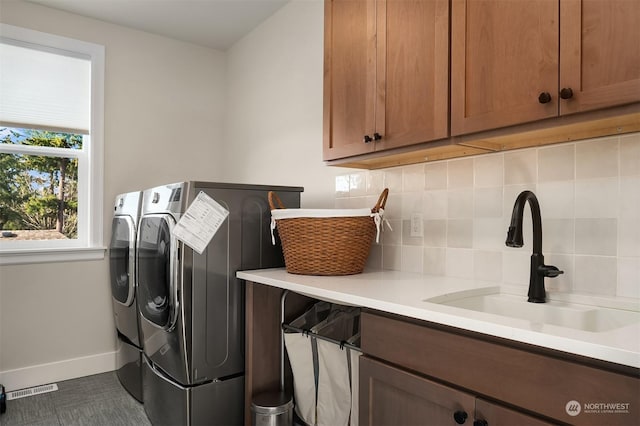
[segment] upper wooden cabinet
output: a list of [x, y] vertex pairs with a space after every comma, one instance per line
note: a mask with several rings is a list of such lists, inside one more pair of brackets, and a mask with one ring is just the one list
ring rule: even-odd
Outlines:
[[566, 100], [560, 100], [560, 114], [574, 113], [640, 101], [640, 2], [636, 0], [560, 0], [560, 89], [571, 89], [573, 96]]
[[324, 79], [324, 135], [323, 154], [324, 160], [332, 160], [444, 138], [448, 137], [448, 98], [449, 0], [325, 0]]
[[452, 0], [451, 65], [451, 134], [457, 135], [519, 124], [570, 113], [580, 112], [640, 101], [640, 29], [640, 2], [633, 0], [531, 0], [523, 1], [501, 0]]

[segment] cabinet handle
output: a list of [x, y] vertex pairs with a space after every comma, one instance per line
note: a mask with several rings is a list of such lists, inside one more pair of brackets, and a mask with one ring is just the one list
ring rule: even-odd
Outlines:
[[565, 99], [563, 100], [569, 99], [573, 97], [573, 92], [571, 88], [562, 88], [559, 94], [561, 99]]
[[373, 136], [374, 140], [374, 141], [378, 141], [378, 140], [382, 139], [382, 135], [380, 135], [380, 134], [376, 132]]
[[484, 419], [476, 419], [473, 424], [473, 426], [488, 426], [488, 422]]
[[454, 420], [457, 424], [464, 424], [467, 418], [468, 418], [468, 414], [464, 411], [459, 410], [459, 411], [454, 412], [453, 416]]
[[363, 143], [370, 143], [373, 139], [368, 135], [364, 135], [363, 141], [365, 142]]
[[551, 97], [550, 93], [546, 92], [541, 92], [538, 98], [539, 103], [544, 104], [545, 104], [551, 101], [552, 98]]

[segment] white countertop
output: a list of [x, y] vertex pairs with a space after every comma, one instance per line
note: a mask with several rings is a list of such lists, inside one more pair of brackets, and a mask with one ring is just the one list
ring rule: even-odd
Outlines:
[[[327, 277], [288, 274], [284, 268], [237, 272], [238, 278], [288, 290], [314, 298], [340, 304], [364, 307], [477, 332], [624, 365], [640, 368], [640, 323], [601, 332], [591, 332], [484, 313], [423, 301], [430, 298], [442, 296], [455, 292], [499, 286], [504, 292], [505, 287], [490, 282], [390, 271], [373, 271], [355, 275]], [[578, 296], [571, 302], [598, 301], [597, 305], [638, 310], [637, 301], [628, 299]], [[567, 300], [567, 295], [547, 291], [548, 299]], [[508, 288], [510, 293], [519, 292], [526, 298], [526, 290]]]

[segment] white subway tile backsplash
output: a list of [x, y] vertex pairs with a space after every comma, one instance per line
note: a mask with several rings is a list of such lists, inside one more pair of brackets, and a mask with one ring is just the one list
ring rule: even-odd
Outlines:
[[349, 176], [349, 195], [352, 197], [358, 197], [367, 195], [366, 188], [366, 172], [357, 172], [359, 173], [354, 173]]
[[410, 218], [412, 214], [419, 213], [423, 213], [423, 192], [404, 192], [402, 195], [402, 211], [401, 216], [404, 220]]
[[403, 182], [403, 177], [402, 168], [392, 168], [385, 171], [384, 179], [385, 187], [389, 189], [390, 193], [401, 193], [403, 190], [402, 186]]
[[448, 192], [444, 190], [434, 190], [432, 191], [425, 191], [423, 195], [423, 213], [425, 219], [447, 219], [448, 203]]
[[616, 178], [596, 179], [578, 180], [575, 184], [575, 218], [616, 218], [618, 214], [619, 186], [619, 181], [617, 177]]
[[636, 217], [637, 218], [622, 218], [618, 219], [618, 256], [640, 256], [640, 218]]
[[[373, 207], [383, 187], [389, 187], [390, 193], [385, 214], [394, 230], [384, 230], [383, 243], [372, 248], [368, 267], [477, 279], [522, 286], [523, 296], [527, 293], [532, 246], [532, 223], [530, 207], [525, 207], [523, 229], [524, 247], [517, 249], [504, 246], [515, 198], [524, 190], [532, 190], [539, 200], [543, 223], [543, 251], [546, 263], [557, 266], [566, 272], [555, 279], [546, 279], [547, 289], [559, 292], [579, 292], [640, 298], [640, 133], [500, 153], [371, 171], [357, 171], [335, 177], [335, 206], [341, 208]], [[422, 213], [423, 237], [411, 237], [410, 217], [417, 213]]]
[[611, 137], [576, 143], [576, 179], [583, 179], [609, 177], [613, 177], [618, 176], [618, 137]]
[[573, 180], [575, 175], [575, 144], [565, 144], [548, 147], [538, 149], [538, 182]]
[[575, 185], [573, 181], [560, 181], [556, 182], [539, 183], [535, 192], [540, 204], [541, 214], [543, 218], [573, 218], [575, 214], [574, 212], [575, 208]]
[[574, 237], [574, 219], [543, 219], [542, 225], [543, 231], [543, 253], [568, 254], [573, 254], [575, 250], [574, 245], [575, 238]]
[[448, 191], [447, 206], [447, 217], [451, 219], [468, 218], [473, 218], [473, 189], [461, 189], [459, 190], [454, 190]]
[[636, 176], [640, 175], [640, 133], [638, 133], [620, 137], [620, 176]]
[[526, 289], [529, 285], [529, 278], [530, 264], [531, 250], [517, 249], [510, 249], [503, 252], [503, 282], [511, 284], [519, 285]]
[[474, 174], [473, 163], [473, 159], [464, 158], [464, 159], [451, 160], [448, 164], [448, 189], [469, 188], [473, 186]]
[[619, 217], [618, 222], [618, 256], [640, 256], [640, 176], [626, 176], [620, 178]]
[[575, 273], [573, 287], [573, 291], [581, 293], [592, 293], [604, 295], [615, 295], [617, 290], [617, 258], [611, 256], [607, 257], [603, 256], [575, 256]]
[[536, 150], [530, 149], [518, 151], [508, 152], [504, 154], [504, 185], [520, 184], [535, 183], [537, 180], [537, 154]]
[[488, 188], [476, 188], [473, 195], [474, 199], [473, 216], [475, 218], [493, 218], [502, 217], [503, 205], [503, 187], [490, 187]]
[[393, 270], [400, 271], [402, 263], [401, 264], [402, 247], [399, 245], [383, 245], [383, 270]]
[[476, 188], [491, 187], [502, 187], [504, 179], [504, 155], [500, 153], [501, 154], [493, 154], [474, 158], [474, 185]]
[[435, 162], [433, 163], [427, 163], [425, 166], [425, 189], [429, 190], [446, 189], [447, 187], [447, 176], [448, 162]]
[[438, 275], [440, 276], [445, 275], [446, 271], [446, 248], [435, 248], [425, 247], [423, 250], [424, 257], [423, 262], [423, 273], [426, 274]]
[[423, 191], [425, 188], [425, 166], [422, 164], [407, 166], [403, 168], [403, 192], [416, 191]]
[[423, 250], [422, 246], [409, 246], [403, 245], [401, 253], [401, 271], [408, 272], [423, 273]]
[[474, 258], [473, 262], [474, 266], [474, 278], [478, 280], [497, 282], [502, 282], [502, 252], [498, 251], [492, 251], [474, 250]]
[[640, 176], [635, 177], [623, 177], [620, 179], [619, 212], [621, 218], [635, 219], [640, 217]]
[[575, 254], [592, 255], [616, 256], [617, 252], [617, 219], [589, 219], [575, 218]]
[[454, 248], [473, 248], [473, 219], [453, 219], [448, 221], [447, 228], [447, 247]]
[[425, 220], [423, 225], [424, 239], [424, 247], [446, 247], [447, 243], [447, 221], [442, 219], [438, 220]]
[[367, 181], [366, 185], [367, 189], [367, 194], [372, 195], [379, 196], [385, 187], [384, 180], [384, 172], [379, 170], [371, 171], [367, 174]]
[[640, 257], [618, 257], [618, 275], [617, 296], [636, 298], [640, 298]]
[[445, 271], [447, 276], [470, 279], [473, 278], [474, 271], [473, 266], [473, 250], [468, 249], [448, 248], [446, 251]]
[[335, 177], [335, 195], [337, 198], [341, 197], [345, 197], [349, 196], [349, 188], [350, 184], [349, 179], [349, 175], [339, 175]]
[[501, 250], [506, 247], [505, 243], [508, 227], [504, 222], [502, 218], [478, 218], [473, 221], [473, 249], [496, 250]]

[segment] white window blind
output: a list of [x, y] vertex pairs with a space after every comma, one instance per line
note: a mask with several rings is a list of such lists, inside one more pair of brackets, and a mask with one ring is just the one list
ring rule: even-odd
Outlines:
[[49, 51], [35, 48], [26, 43], [16, 42], [10, 39], [0, 38], [0, 125], [9, 127], [30, 128], [67, 132], [79, 134], [89, 134], [91, 126], [91, 60], [56, 49]]

